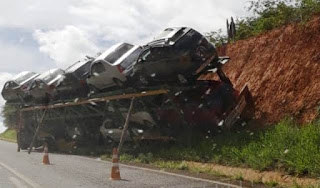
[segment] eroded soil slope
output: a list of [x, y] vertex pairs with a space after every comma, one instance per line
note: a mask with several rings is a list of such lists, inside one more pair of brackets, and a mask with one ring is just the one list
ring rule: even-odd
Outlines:
[[[247, 83], [255, 99], [256, 109], [256, 117], [264, 119], [270, 123], [278, 121], [287, 115], [295, 117], [300, 122], [308, 122], [316, 118], [320, 104], [320, 17], [316, 17], [311, 21], [304, 25], [300, 24], [291, 25], [277, 29], [259, 36], [245, 40], [239, 41], [233, 44], [228, 45], [224, 48], [219, 49], [221, 55], [228, 55], [232, 59], [224, 68], [225, 73], [227, 74], [234, 84], [235, 88], [239, 90]], [[212, 79], [214, 75], [206, 75], [205, 79]]]

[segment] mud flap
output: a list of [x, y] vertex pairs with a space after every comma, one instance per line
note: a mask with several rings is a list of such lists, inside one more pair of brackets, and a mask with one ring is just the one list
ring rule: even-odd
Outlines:
[[254, 111], [254, 105], [251, 93], [250, 92], [247, 85], [245, 85], [243, 89], [241, 91], [239, 96], [237, 105], [235, 107], [226, 118], [224, 122], [224, 124], [227, 129], [231, 129], [232, 126], [241, 118], [251, 118], [248, 116], [251, 116], [252, 118]]

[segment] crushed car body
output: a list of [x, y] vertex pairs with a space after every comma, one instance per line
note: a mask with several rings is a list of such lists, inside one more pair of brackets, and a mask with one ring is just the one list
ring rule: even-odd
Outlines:
[[87, 97], [89, 93], [90, 90], [87, 84], [86, 80], [88, 76], [90, 69], [91, 63], [93, 62], [94, 58], [88, 57], [87, 58], [77, 62], [72, 65], [66, 69], [63, 78], [60, 83], [56, 88], [57, 93], [56, 97], [59, 99], [70, 99], [80, 97]]
[[165, 82], [169, 83], [174, 82], [186, 83], [189, 81], [193, 81], [197, 79], [199, 75], [195, 72], [201, 67], [201, 65], [207, 62], [217, 61], [218, 56], [214, 47], [203, 35], [191, 28], [183, 27], [178, 28], [167, 28], [158, 36], [154, 40], [143, 46], [143, 50], [140, 54], [137, 61], [134, 66], [133, 75], [143, 83], [146, 85], [154, 85]]
[[8, 102], [23, 102], [23, 100], [25, 96], [26, 89], [29, 87], [32, 82], [39, 74], [33, 72], [25, 71], [18, 74], [10, 80], [5, 83], [1, 95], [2, 93], [3, 98]]
[[99, 90], [107, 89], [114, 86], [124, 87], [127, 80], [127, 76], [131, 73], [132, 69], [132, 65], [136, 60], [141, 51], [141, 47], [139, 46], [126, 43], [118, 43], [107, 50], [94, 60], [91, 66], [89, 78], [88, 77], [87, 81], [90, 86]]
[[48, 71], [43, 73], [36, 78], [32, 83], [28, 89], [28, 103], [42, 103], [47, 104], [52, 101], [57, 93], [56, 92], [56, 86], [60, 83], [63, 78], [64, 71], [61, 69], [52, 69]]
[[[184, 136], [185, 130], [195, 133], [213, 131], [231, 127], [244, 119], [252, 117], [253, 101], [247, 86], [240, 92], [236, 90], [228, 77], [224, 73], [222, 67], [228, 61], [230, 57], [219, 57], [215, 48], [204, 36], [194, 29], [186, 27], [175, 27], [166, 29], [151, 41], [141, 46], [123, 42], [113, 45], [109, 49], [93, 58], [89, 58], [76, 62], [64, 71], [60, 69], [50, 70], [36, 77], [28, 87], [26, 101], [26, 105], [19, 111], [22, 119], [19, 134], [21, 138], [19, 142], [30, 142], [30, 137], [36, 129], [36, 125], [40, 125], [39, 118], [43, 115], [43, 123], [41, 130], [49, 135], [51, 141], [64, 139], [71, 142], [85, 144], [89, 141], [101, 143], [119, 142], [122, 134], [127, 130], [126, 140], [135, 142], [139, 140], [164, 140], [169, 141], [180, 136]], [[209, 72], [215, 73], [220, 80], [200, 80], [199, 76]], [[128, 116], [133, 102], [132, 113]], [[20, 143], [25, 147], [29, 143]], [[124, 124], [129, 126], [124, 129]]]
[[226, 116], [232, 109], [236, 105], [238, 97], [238, 92], [230, 84], [219, 81], [212, 80], [208, 81], [202, 81], [198, 80], [192, 87], [180, 90], [170, 97], [164, 99], [164, 104], [157, 110], [158, 119], [160, 119], [162, 124], [174, 128], [181, 128], [180, 124], [181, 125], [187, 124], [194, 127], [199, 130], [202, 129], [206, 130], [215, 129], [218, 127], [220, 122], [223, 121]]

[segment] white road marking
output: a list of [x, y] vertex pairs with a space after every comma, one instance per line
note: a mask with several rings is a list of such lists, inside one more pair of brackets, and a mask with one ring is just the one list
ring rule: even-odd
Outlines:
[[24, 181], [30, 186], [33, 188], [41, 188], [41, 186], [31, 180], [18, 172], [9, 166], [1, 162], [0, 161], [0, 165], [8, 170]]
[[9, 180], [16, 186], [14, 187], [21, 188], [27, 188], [27, 186], [26, 186], [17, 179], [18, 178], [13, 177], [9, 177]]
[[120, 167], [123, 166], [125, 167], [137, 169], [147, 171], [158, 173], [164, 174], [172, 176], [181, 177], [181, 178], [190, 179], [192, 180], [206, 182], [221, 185], [236, 188], [242, 188], [242, 187], [235, 185], [227, 183], [225, 183], [217, 181], [205, 179], [193, 177], [179, 174], [167, 172], [166, 171], [162, 171], [151, 169], [139, 167], [126, 165], [122, 163]]
[[[153, 172], [161, 174], [169, 175], [170, 176], [174, 176], [178, 177], [192, 180], [196, 181], [200, 181], [214, 184], [218, 185], [229, 186], [227, 187], [237, 188], [241, 188], [243, 187], [232, 184], [222, 182], [206, 179], [198, 178], [184, 175], [173, 173], [168, 172], [164, 171], [157, 170], [146, 168], [133, 166], [122, 164], [120, 162], [120, 167], [124, 167], [141, 170], [146, 171]], [[81, 156], [75, 156], [74, 154], [74, 157], [80, 158], [84, 159], [98, 162], [107, 163], [112, 165], [112, 162], [99, 160], [87, 157]]]

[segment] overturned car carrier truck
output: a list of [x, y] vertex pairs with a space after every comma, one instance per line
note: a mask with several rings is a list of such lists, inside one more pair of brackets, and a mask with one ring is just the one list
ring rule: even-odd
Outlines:
[[[99, 144], [110, 144], [124, 140], [137, 142], [144, 140], [173, 140], [190, 132], [194, 135], [202, 136], [206, 133], [222, 129], [229, 129], [239, 122], [252, 117], [253, 109], [252, 97], [246, 85], [241, 91], [235, 90], [231, 82], [222, 70], [222, 66], [228, 61], [229, 57], [219, 57], [214, 45], [196, 30], [186, 27], [177, 27], [166, 29], [151, 41], [142, 46], [125, 43], [118, 43], [96, 57], [88, 57], [83, 61], [77, 62], [64, 71], [49, 71], [40, 75], [29, 78], [29, 84], [18, 82], [20, 78], [7, 82], [2, 92], [8, 103], [19, 101], [19, 120], [17, 124], [18, 136], [18, 149], [29, 149], [42, 145], [44, 141], [53, 147], [62, 141], [76, 145]], [[199, 76], [208, 72], [216, 72], [218, 80], [199, 80]]]
[[108, 144], [119, 141], [128, 112], [131, 101], [135, 99], [130, 118], [129, 126], [125, 140], [137, 142], [143, 140], [171, 140], [182, 134], [186, 130], [196, 130], [200, 132], [212, 131], [224, 128], [229, 129], [238, 121], [245, 120], [251, 117], [253, 109], [252, 98], [246, 85], [240, 92], [235, 90], [230, 81], [224, 74], [220, 68], [218, 68], [219, 81], [213, 80], [198, 80], [192, 83], [185, 85], [162, 85], [141, 90], [141, 89], [128, 88], [97, 94], [86, 99], [77, 99], [70, 101], [62, 101], [52, 104], [44, 106], [24, 107], [19, 110], [19, 122], [17, 126], [18, 150], [41, 146], [45, 140], [54, 148], [57, 141], [62, 140], [76, 144], [86, 144], [90, 142], [96, 144]]

